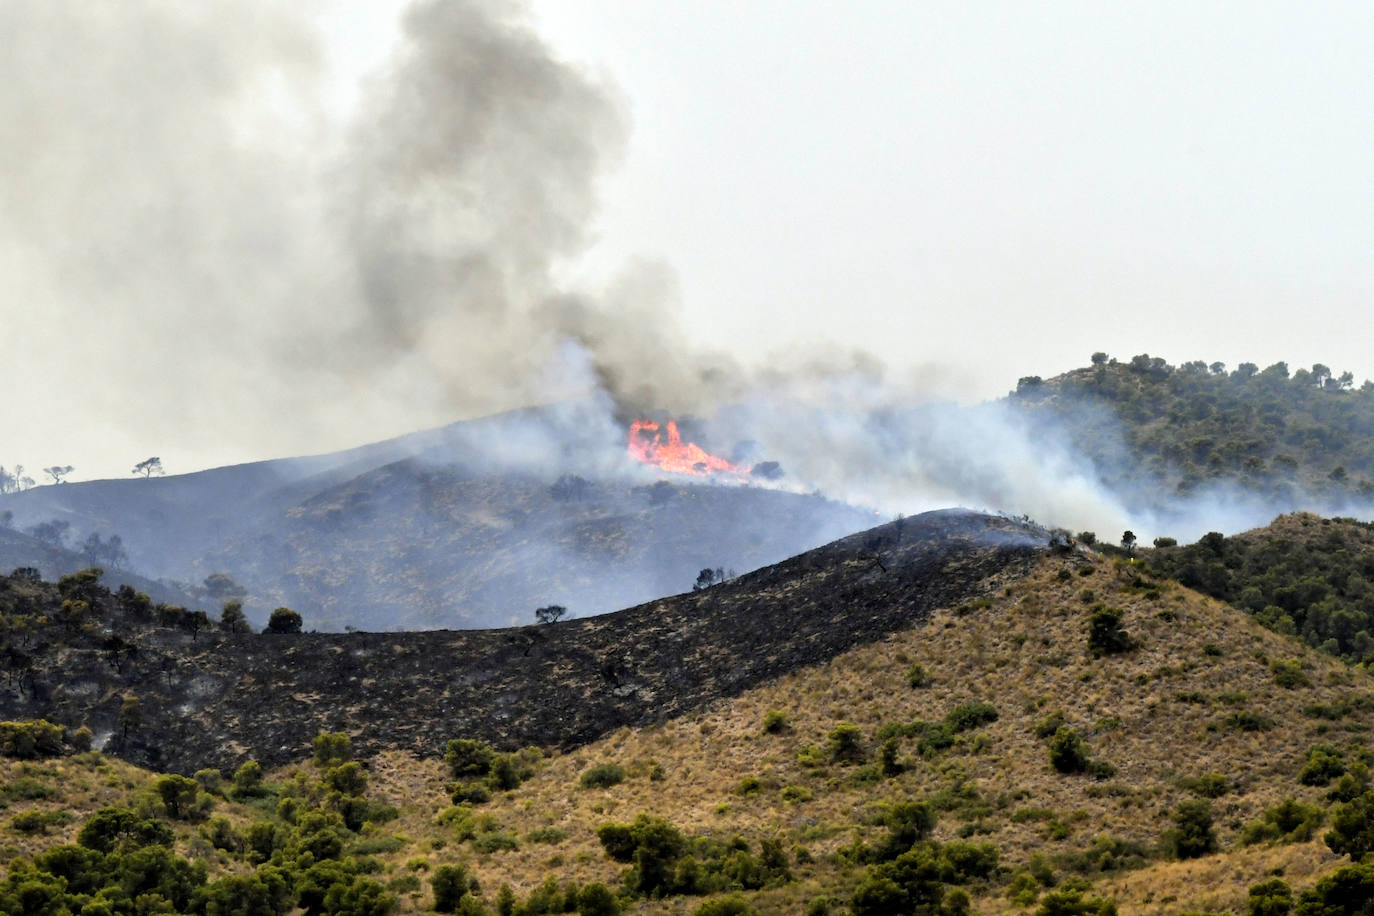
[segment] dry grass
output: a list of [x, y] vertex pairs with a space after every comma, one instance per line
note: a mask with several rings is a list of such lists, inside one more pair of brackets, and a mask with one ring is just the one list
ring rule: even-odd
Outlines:
[[[974, 799], [941, 814], [936, 837], [945, 841], [972, 830], [971, 840], [996, 844], [1007, 867], [1081, 850], [1102, 834], [1156, 846], [1177, 803], [1190, 796], [1179, 780], [1220, 771], [1235, 788], [1213, 803], [1223, 853], [1191, 863], [1156, 862], [1141, 870], [1099, 877], [1099, 891], [1117, 897], [1123, 914], [1243, 908], [1246, 889], [1280, 869], [1295, 886], [1307, 886], [1336, 861], [1321, 843], [1236, 849], [1239, 828], [1285, 797], [1320, 803], [1324, 790], [1300, 786], [1296, 777], [1311, 743], [1362, 744], [1367, 736], [1364, 721], [1329, 722], [1304, 716], [1302, 707], [1374, 692], [1366, 676], [1257, 626], [1241, 613], [1176, 586], [1132, 587], [1136, 569], [1097, 557], [1088, 576], [1078, 574], [1083, 558], [1049, 558], [1036, 572], [972, 613], [940, 612], [926, 625], [796, 673], [706, 711], [642, 731], [623, 730], [576, 751], [545, 758], [530, 781], [476, 809], [519, 840], [519, 849], [481, 855], [435, 820], [448, 803], [443, 763], [391, 752], [371, 760], [371, 797], [400, 809], [400, 819], [379, 826], [377, 835], [403, 837], [404, 848], [377, 856], [388, 866], [383, 881], [449, 862], [470, 863], [489, 894], [506, 882], [523, 895], [549, 875], [615, 884], [624, 868], [606, 859], [594, 834], [598, 826], [647, 812], [665, 817], [689, 834], [783, 838], [786, 849], [807, 849], [815, 861], [794, 867], [797, 883], [756, 897], [762, 913], [796, 913], [812, 895], [845, 897], [859, 874], [830, 855], [859, 838], [881, 834], [872, 816], [890, 800], [971, 794]], [[883, 724], [940, 720], [951, 707], [970, 701], [992, 702], [999, 719], [959, 736], [955, 746], [923, 760], [909, 738], [900, 745], [908, 770], [893, 778], [866, 778], [864, 765], [798, 762], [806, 746], [825, 747], [827, 734], [842, 721], [860, 725], [869, 755], [876, 755], [875, 733]], [[1115, 765], [1116, 775], [1105, 780], [1054, 773], [1034, 726], [1055, 710], [1087, 740], [1093, 756]], [[1119, 608], [1139, 648], [1127, 654], [1094, 659], [1087, 651], [1088, 608], [1097, 601]], [[75, 779], [61, 803], [81, 812], [118, 799], [148, 778], [108, 760], [103, 776], [124, 788]], [[624, 766], [627, 780], [608, 789], [579, 789], [580, 773], [601, 762]], [[1301, 658], [1311, 686], [1286, 690], [1274, 682], [1269, 660]], [[1238, 710], [1261, 714], [1274, 722], [1273, 730], [1247, 733], [1221, 723]], [[987, 914], [1013, 910], [999, 888], [991, 888], [974, 906]], [[688, 913], [696, 900], [643, 903], [634, 912]], [[906, 681], [912, 662], [920, 662], [933, 678], [929, 686], [913, 689]], [[777, 734], [765, 733], [762, 724], [769, 710], [781, 710], [789, 725]], [[401, 895], [406, 910], [428, 907], [428, 882], [423, 890]], [[544, 827], [564, 831], [561, 842], [534, 842], [528, 834]], [[811, 800], [789, 801], [784, 787], [803, 787]], [[35, 845], [61, 841], [56, 834], [32, 839]], [[21, 764], [3, 763], [6, 779]], [[758, 787], [741, 794], [746, 777]]]

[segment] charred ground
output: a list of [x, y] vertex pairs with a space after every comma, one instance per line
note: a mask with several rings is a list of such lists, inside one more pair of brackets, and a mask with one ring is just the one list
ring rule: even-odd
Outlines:
[[[105, 750], [136, 762], [187, 772], [205, 766], [231, 766], [250, 758], [274, 764], [300, 758], [312, 737], [324, 729], [350, 732], [366, 752], [395, 748], [433, 755], [454, 737], [477, 737], [502, 746], [574, 746], [618, 728], [660, 722], [923, 621], [937, 608], [958, 606], [1025, 574], [1046, 543], [1045, 532], [1027, 523], [950, 509], [889, 523], [705, 590], [671, 597], [609, 615], [549, 625], [498, 630], [286, 635], [227, 634], [189, 613], [142, 604], [130, 590], [114, 595], [94, 583], [68, 579], [57, 585], [14, 576], [1, 580], [7, 630], [0, 718], [47, 718], [73, 728], [87, 724]], [[131, 694], [139, 698], [140, 720], [125, 733], [120, 708]]]

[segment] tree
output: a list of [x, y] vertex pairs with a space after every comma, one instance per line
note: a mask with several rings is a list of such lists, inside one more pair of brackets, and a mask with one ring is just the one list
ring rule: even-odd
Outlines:
[[278, 607], [271, 613], [265, 632], [279, 635], [286, 634], [299, 634], [302, 630], [303, 622], [300, 614], [285, 607]]
[[1137, 537], [1132, 531], [1126, 530], [1123, 534], [1121, 540], [1121, 547], [1130, 553], [1137, 541]]
[[443, 865], [436, 869], [431, 880], [431, 884], [434, 896], [434, 911], [440, 913], [452, 913], [456, 911], [462, 898], [468, 894], [471, 888], [471, 878], [466, 868], [462, 865]]
[[34, 487], [35, 483], [33, 479], [24, 475], [22, 465], [15, 465], [12, 471], [6, 471], [3, 465], [0, 465], [0, 494], [17, 492]]
[[1327, 846], [1338, 855], [1349, 855], [1352, 861], [1359, 862], [1368, 853], [1374, 849], [1374, 791], [1365, 793], [1338, 807], [1332, 817], [1332, 828], [1324, 837]]
[[537, 621], [542, 624], [551, 624], [556, 622], [564, 616], [568, 611], [565, 607], [557, 605], [552, 605], [536, 609], [535, 614]]
[[155, 475], [160, 476], [164, 474], [160, 457], [151, 457], [136, 464], [130, 472], [135, 475], [143, 475], [145, 479]]
[[111, 535], [107, 541], [102, 540], [98, 532], [92, 532], [82, 543], [80, 548], [87, 561], [94, 566], [103, 564], [112, 568], [122, 568], [127, 561], [127, 554], [122, 543], [122, 538], [118, 535]]
[[1206, 799], [1189, 799], [1180, 803], [1172, 816], [1175, 825], [1165, 838], [1177, 858], [1183, 859], [1200, 857], [1217, 850], [1217, 839], [1213, 826], [1213, 814], [1210, 801]]
[[26, 533], [43, 543], [59, 548], [63, 547], [67, 533], [71, 524], [65, 520], [55, 519], [50, 521], [37, 524], [27, 529]]
[[122, 735], [126, 739], [131, 731], [137, 730], [143, 723], [143, 716], [140, 702], [137, 696], [132, 694], [128, 694], [123, 697], [117, 720], [118, 724], [122, 731]]
[[155, 790], [165, 806], [169, 817], [180, 820], [191, 819], [196, 812], [196, 803], [200, 793], [200, 785], [194, 780], [180, 775], [168, 774], [158, 778], [155, 784]]
[[1092, 365], [1097, 366], [1105, 365], [1108, 361], [1109, 357], [1107, 353], [1102, 351], [1097, 351], [1092, 354], [1091, 359]]
[[12, 527], [13, 521], [13, 514], [12, 510], [5, 510], [0, 513], [0, 528], [8, 529]]
[[237, 601], [228, 601], [223, 604], [220, 619], [220, 626], [226, 632], [235, 635], [248, 629], [248, 621], [242, 609], [242, 604]]
[[62, 466], [55, 465], [43, 469], [43, 472], [52, 478], [54, 484], [59, 484], [63, 482], [62, 478], [70, 474], [74, 469], [72, 465]]

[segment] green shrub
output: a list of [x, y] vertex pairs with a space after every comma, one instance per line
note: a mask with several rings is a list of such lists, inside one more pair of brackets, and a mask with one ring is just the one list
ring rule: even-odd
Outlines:
[[431, 886], [434, 896], [434, 911], [441, 913], [452, 913], [456, 911], [462, 899], [472, 890], [473, 880], [463, 865], [445, 865], [436, 868], [431, 879]]
[[1098, 605], [1091, 612], [1089, 622], [1088, 649], [1096, 656], [1128, 652], [1136, 648], [1137, 644], [1121, 625], [1123, 610]]
[[1188, 778], [1180, 780], [1180, 786], [1200, 797], [1212, 799], [1219, 798], [1229, 793], [1231, 788], [1228, 780], [1225, 775], [1218, 772], [1209, 772], [1195, 778]]
[[797, 803], [808, 802], [813, 800], [814, 796], [810, 789], [803, 786], [791, 785], [783, 788], [780, 792], [780, 796], [784, 802]]
[[1075, 731], [1061, 725], [1049, 742], [1049, 755], [1052, 766], [1058, 772], [1066, 774], [1087, 772], [1090, 763], [1087, 752], [1087, 747]]
[[1305, 764], [1299, 774], [1299, 783], [1309, 786], [1324, 786], [1345, 774], [1346, 770], [1343, 755], [1338, 749], [1326, 745], [1308, 748]]
[[313, 756], [313, 763], [317, 768], [325, 769], [347, 763], [353, 759], [353, 752], [350, 738], [346, 733], [339, 732], [321, 733], [312, 740]]
[[1332, 816], [1332, 827], [1323, 838], [1330, 849], [1338, 855], [1349, 855], [1352, 861], [1358, 862], [1368, 853], [1374, 850], [1374, 791], [1365, 793], [1336, 808]]
[[585, 789], [592, 788], [608, 788], [621, 783], [625, 778], [625, 770], [621, 765], [612, 763], [605, 763], [592, 766], [583, 772], [579, 779], [579, 786]]
[[1038, 739], [1049, 739], [1062, 727], [1066, 726], [1066, 720], [1062, 710], [1056, 710], [1035, 726], [1035, 733]]
[[1217, 839], [1213, 826], [1213, 815], [1210, 801], [1205, 799], [1189, 799], [1179, 803], [1172, 816], [1174, 827], [1165, 834], [1165, 844], [1173, 856], [1179, 859], [1196, 858], [1215, 851], [1217, 847]]
[[527, 842], [555, 845], [563, 842], [567, 837], [566, 831], [556, 827], [548, 826], [534, 829], [527, 833], [526, 838]]
[[735, 893], [728, 896], [714, 899], [704, 902], [693, 911], [693, 916], [751, 916], [756, 912], [740, 894]]
[[262, 768], [257, 762], [250, 760], [241, 765], [234, 773], [232, 795], [237, 798], [246, 798], [264, 795]]
[[1070, 879], [1061, 886], [1046, 892], [1040, 899], [1040, 905], [1035, 912], [1035, 916], [1116, 916], [1117, 909], [1114, 901], [1109, 898], [1091, 897], [1087, 895], [1091, 886], [1079, 879]]
[[496, 753], [485, 743], [469, 739], [456, 739], [448, 742], [445, 757], [445, 761], [455, 779], [474, 779], [486, 777], [490, 772]]
[[616, 897], [605, 885], [598, 882], [592, 882], [582, 887], [577, 894], [576, 904], [578, 916], [619, 916], [621, 909]]
[[763, 720], [763, 729], [765, 733], [772, 734], [780, 734], [784, 732], [788, 729], [788, 720], [786, 715], [782, 710], [772, 709], [765, 713]]
[[907, 679], [909, 686], [915, 689], [925, 688], [931, 684], [931, 678], [924, 666], [918, 663], [914, 663], [907, 672]]
[[827, 748], [833, 761], [858, 762], [864, 760], [864, 753], [862, 745], [862, 733], [859, 726], [851, 723], [841, 723], [831, 730], [827, 737]]
[[1225, 725], [1235, 730], [1247, 732], [1260, 732], [1272, 730], [1274, 726], [1273, 720], [1263, 714], [1246, 710], [1242, 710], [1231, 714], [1224, 720]]
[[61, 726], [41, 719], [26, 721], [0, 721], [0, 756], [24, 759], [47, 758], [61, 756], [64, 752], [64, 731]]
[[945, 720], [951, 730], [957, 733], [972, 729], [997, 720], [998, 713], [995, 707], [989, 703], [979, 701], [958, 705], [946, 713]]
[[22, 834], [35, 834], [46, 833], [49, 827], [65, 824], [70, 821], [71, 815], [64, 811], [49, 811], [29, 810], [14, 815], [9, 822], [10, 829]]
[[1304, 672], [1301, 661], [1297, 659], [1289, 659], [1287, 660], [1274, 660], [1270, 662], [1270, 669], [1277, 685], [1287, 689], [1310, 686], [1310, 681]]
[[1367, 912], [1370, 900], [1374, 900], [1374, 863], [1344, 866], [1337, 869], [1317, 882], [1315, 887], [1301, 894], [1296, 912], [1298, 916], [1342, 916]]
[[1289, 798], [1264, 811], [1260, 818], [1244, 826], [1238, 841], [1243, 845], [1252, 845], [1262, 842], [1277, 842], [1282, 843], [1305, 842], [1310, 840], [1324, 819], [1322, 809]]

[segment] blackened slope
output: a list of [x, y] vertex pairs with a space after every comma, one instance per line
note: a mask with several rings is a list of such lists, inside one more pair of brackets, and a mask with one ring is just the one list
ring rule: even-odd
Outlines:
[[195, 580], [223, 568], [251, 587], [258, 609], [286, 605], [301, 612], [312, 629], [388, 630], [509, 626], [532, 622], [534, 608], [556, 602], [580, 617], [622, 608], [688, 589], [702, 568], [756, 569], [873, 525], [873, 514], [819, 497], [753, 487], [682, 482], [644, 486], [625, 481], [580, 481], [577, 498], [556, 498], [553, 477], [511, 473], [474, 475], [456, 467], [402, 460], [317, 494], [250, 538], [234, 539], [207, 557]]
[[[4, 718], [42, 716], [112, 735], [106, 749], [129, 759], [181, 771], [255, 758], [272, 764], [298, 758], [319, 730], [347, 730], [365, 752], [399, 746], [432, 755], [452, 737], [479, 737], [503, 746], [581, 744], [624, 725], [641, 726], [680, 715], [795, 669], [827, 660], [845, 649], [921, 623], [937, 608], [957, 605], [1024, 574], [1045, 542], [1043, 530], [1021, 523], [959, 510], [925, 514], [855, 535], [712, 589], [677, 596], [602, 617], [509, 630], [245, 637], [158, 635], [117, 673], [98, 649], [72, 650], [50, 656], [37, 690], [7, 690], [0, 711]], [[115, 726], [121, 694], [138, 693], [146, 721], [125, 740]]]

